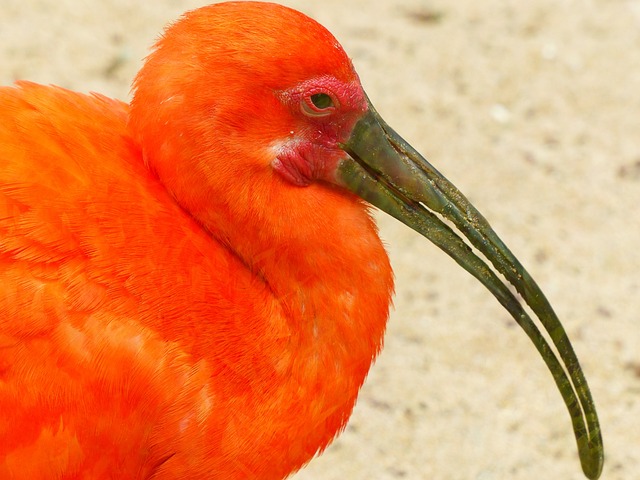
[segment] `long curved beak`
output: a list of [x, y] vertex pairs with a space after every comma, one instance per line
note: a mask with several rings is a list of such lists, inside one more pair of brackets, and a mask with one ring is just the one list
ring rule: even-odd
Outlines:
[[[425, 159], [382, 120], [369, 101], [367, 113], [356, 123], [349, 138], [341, 147], [349, 156], [338, 164], [335, 181], [404, 223], [434, 243], [483, 284], [509, 312], [530, 338], [551, 372], [570, 414], [583, 471], [588, 478], [597, 480], [603, 467], [604, 455], [600, 426], [590, 390], [567, 334], [543, 293], [529, 274], [496, 234], [485, 219], [456, 188]], [[559, 354], [559, 358], [526, 311], [496, 272], [504, 277], [517, 291], [543, 326]], [[492, 265], [493, 269], [474, 252], [458, 233], [463, 235]], [[452, 222], [459, 233], [443, 222], [442, 217]]]

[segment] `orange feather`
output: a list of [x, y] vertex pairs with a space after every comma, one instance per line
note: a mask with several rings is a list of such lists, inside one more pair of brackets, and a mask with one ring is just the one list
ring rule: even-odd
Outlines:
[[[133, 106], [106, 98], [23, 82], [0, 91], [0, 413], [0, 478], [27, 479], [118, 478], [244, 478], [281, 479], [305, 463], [343, 428], [372, 360], [380, 350], [392, 287], [389, 263], [366, 207], [351, 194], [319, 184], [299, 189], [265, 167], [271, 142], [298, 128], [265, 91], [288, 87], [308, 77], [329, 74], [356, 82], [350, 62], [327, 31], [300, 13], [269, 4], [225, 4], [194, 11], [166, 31], [137, 80]], [[211, 74], [228, 69], [229, 55], [247, 65], [247, 76]], [[246, 44], [261, 37], [259, 56]], [[264, 31], [245, 35], [246, 22]], [[280, 52], [283, 31], [290, 52]], [[269, 42], [275, 31], [281, 40]]]

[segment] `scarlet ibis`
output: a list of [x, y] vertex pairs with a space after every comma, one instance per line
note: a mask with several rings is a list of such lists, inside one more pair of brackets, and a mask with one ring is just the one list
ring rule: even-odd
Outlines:
[[[25, 82], [0, 89], [0, 479], [154, 478], [283, 479], [325, 448], [344, 427], [369, 368], [381, 348], [393, 286], [391, 268], [365, 201], [392, 215], [436, 244], [489, 289], [530, 337], [549, 368], [570, 413], [583, 469], [588, 478], [598, 478], [603, 464], [602, 438], [591, 394], [566, 333], [538, 286], [467, 199], [379, 117], [365, 94], [347, 55], [328, 31], [299, 12], [275, 4], [244, 2], [212, 5], [188, 13], [167, 29], [135, 80], [132, 104]], [[547, 331], [560, 359], [506, 284], [511, 283]]]

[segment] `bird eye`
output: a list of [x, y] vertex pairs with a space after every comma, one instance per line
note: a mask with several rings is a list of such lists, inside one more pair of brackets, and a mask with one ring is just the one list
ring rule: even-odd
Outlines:
[[320, 117], [329, 115], [335, 110], [336, 106], [332, 96], [323, 92], [319, 92], [304, 98], [301, 103], [301, 109], [305, 115], [313, 117]]
[[323, 110], [333, 106], [333, 100], [328, 94], [324, 93], [316, 93], [318, 94], [311, 95], [310, 98], [311, 101], [316, 108]]

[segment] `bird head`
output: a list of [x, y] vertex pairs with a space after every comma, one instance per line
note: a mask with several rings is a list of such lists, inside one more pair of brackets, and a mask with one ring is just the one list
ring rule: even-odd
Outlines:
[[[194, 169], [218, 182], [224, 169], [231, 169], [260, 178], [276, 173], [279, 178], [294, 186], [306, 186], [319, 180], [331, 180], [337, 164], [346, 155], [341, 146], [347, 141], [355, 123], [367, 110], [368, 106], [364, 92], [350, 60], [336, 40], [327, 30], [300, 12], [270, 3], [230, 2], [202, 8], [188, 13], [165, 32], [136, 79], [132, 104], [132, 123], [146, 149], [145, 154], [154, 169], [171, 182], [176, 150], [182, 152], [180, 157], [194, 159]], [[215, 159], [235, 157], [233, 164], [221, 165]], [[197, 152], [208, 151], [206, 161]], [[193, 156], [184, 154], [193, 150]]]
[[[597, 416], [587, 383], [564, 329], [537, 284], [464, 195], [381, 119], [366, 95], [349, 58], [333, 36], [319, 24], [297, 11], [271, 3], [231, 2], [206, 7], [190, 12], [166, 30], [136, 79], [130, 117], [131, 128], [142, 147], [145, 160], [181, 205], [198, 219], [224, 210], [233, 211], [236, 200], [244, 194], [244, 203], [260, 202], [265, 185], [275, 185], [294, 196], [310, 188], [332, 189], [356, 195], [392, 215], [437, 245], [488, 288], [530, 337], [549, 368], [569, 410], [584, 472], [590, 478], [598, 478], [602, 467], [603, 451]], [[512, 284], [547, 332], [559, 356], [506, 284]], [[209, 212], [206, 199], [215, 199], [219, 207], [222, 197], [227, 198], [224, 208]], [[243, 190], [231, 181], [239, 178], [249, 179]]]

